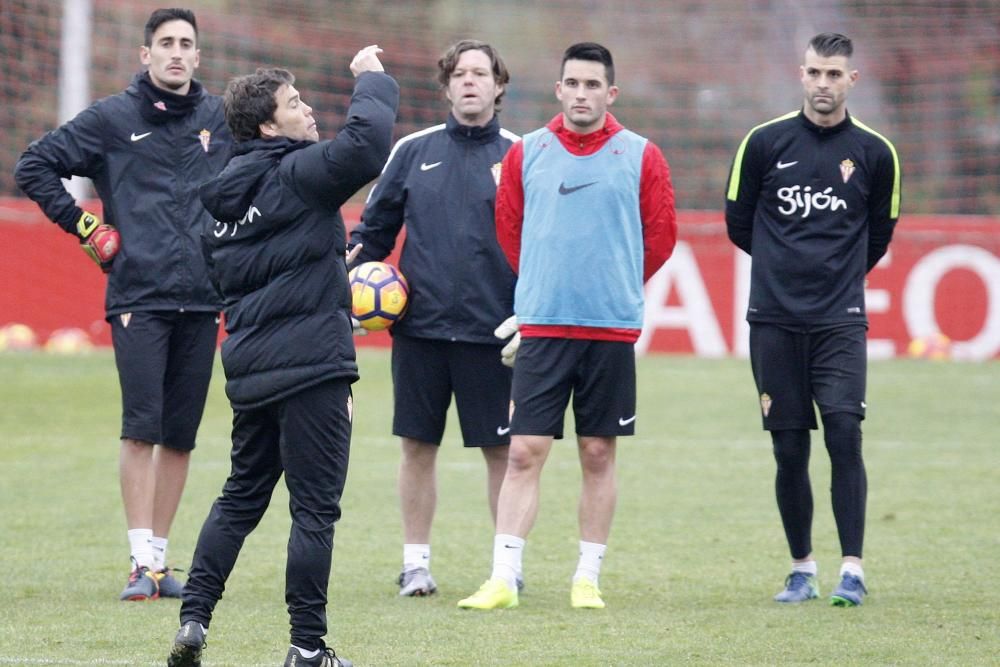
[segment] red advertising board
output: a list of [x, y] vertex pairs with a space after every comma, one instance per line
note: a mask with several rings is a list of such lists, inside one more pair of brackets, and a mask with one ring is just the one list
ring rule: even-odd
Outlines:
[[[866, 297], [869, 320], [869, 354], [873, 359], [905, 355], [912, 340], [943, 334], [951, 340], [951, 357], [964, 360], [992, 359], [1000, 355], [1000, 219], [964, 216], [906, 216], [899, 224], [888, 254], [868, 275]], [[638, 344], [640, 352], [681, 352], [708, 356], [747, 355], [748, 330], [745, 319], [751, 258], [728, 242], [721, 212], [680, 212], [680, 240], [673, 256], [646, 286], [646, 326]]]
[[[940, 332], [951, 338], [954, 359], [981, 360], [1000, 357], [1000, 219], [963, 216], [906, 216], [900, 223], [888, 254], [868, 276], [867, 302], [870, 322], [869, 351], [873, 359], [905, 355], [910, 341]], [[679, 212], [680, 239], [672, 259], [647, 283], [646, 326], [637, 346], [641, 353], [678, 353], [714, 357], [746, 354], [747, 328], [744, 319], [750, 259], [728, 242], [721, 213], [684, 211]], [[0, 199], [0, 247], [5, 249], [0, 270], [0, 326], [17, 321], [32, 327], [42, 342], [55, 330], [74, 326], [86, 330], [97, 344], [110, 344], [109, 329], [103, 318], [104, 277], [76, 246], [73, 239], [45, 219], [35, 204], [25, 199]], [[388, 334], [378, 333], [357, 339], [361, 346], [388, 345]], [[355, 205], [344, 210], [349, 226], [355, 223], [361, 210]], [[594, 258], [594, 270], [600, 271], [600, 258]]]

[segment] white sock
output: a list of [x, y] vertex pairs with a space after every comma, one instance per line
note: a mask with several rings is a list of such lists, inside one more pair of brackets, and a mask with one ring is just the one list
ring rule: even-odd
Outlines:
[[310, 650], [306, 650], [292, 644], [292, 648], [296, 649], [300, 655], [304, 658], [309, 659], [314, 657], [320, 653], [320, 649]]
[[798, 562], [792, 562], [792, 572], [800, 572], [816, 576], [818, 573], [818, 566], [816, 560], [808, 560], [810, 561]]
[[[198, 623], [198, 624], [201, 629], [203, 634], [207, 637], [208, 629], [208, 628], [199, 622]], [[186, 621], [181, 623], [182, 627], [186, 625]]]
[[845, 562], [841, 564], [840, 575], [842, 577], [846, 574], [850, 574], [864, 581], [864, 574], [862, 566], [860, 564], [852, 562]]
[[522, 575], [522, 557], [526, 539], [507, 534], [496, 534], [494, 541], [493, 569], [491, 577], [503, 579], [512, 590], [517, 590], [517, 579]]
[[430, 569], [430, 544], [404, 544], [403, 555], [403, 567], [404, 571], [408, 571], [419, 568], [423, 568]]
[[132, 529], [127, 531], [131, 554], [137, 566], [144, 566], [151, 569], [154, 567], [154, 557], [151, 542], [153, 537], [152, 533], [152, 529]]
[[166, 569], [166, 554], [168, 542], [168, 538], [152, 536], [150, 542], [154, 560], [153, 570], [158, 571]]
[[599, 578], [602, 563], [607, 545], [583, 541], [579, 541], [579, 558], [577, 568], [573, 578], [574, 582], [584, 577], [597, 585]]

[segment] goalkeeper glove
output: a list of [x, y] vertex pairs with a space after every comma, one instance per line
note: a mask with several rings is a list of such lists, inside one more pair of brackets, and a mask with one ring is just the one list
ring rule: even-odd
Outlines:
[[518, 330], [517, 317], [513, 315], [508, 318], [495, 329], [494, 334], [497, 338], [504, 339], [510, 337], [510, 341], [501, 349], [501, 360], [504, 365], [508, 367], [513, 367], [515, 362], [516, 355], [520, 344], [521, 336]]
[[84, 211], [76, 224], [76, 232], [82, 241], [81, 248], [105, 273], [110, 273], [112, 261], [120, 249], [120, 236], [117, 230], [112, 226], [101, 222], [100, 218], [94, 214]]

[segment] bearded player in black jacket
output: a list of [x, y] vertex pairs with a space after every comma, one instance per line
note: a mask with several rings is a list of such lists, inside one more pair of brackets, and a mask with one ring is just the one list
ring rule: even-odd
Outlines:
[[754, 127], [740, 145], [730, 173], [726, 204], [726, 219], [730, 240], [753, 257], [747, 319], [750, 324], [750, 356], [765, 429], [770, 432], [777, 466], [776, 499], [792, 557], [792, 571], [775, 601], [793, 604], [818, 597], [817, 570], [811, 543], [813, 501], [808, 470], [811, 429], [817, 428], [813, 402], [819, 407], [832, 470], [831, 495], [842, 555], [839, 583], [830, 600], [836, 606], [860, 606], [867, 591], [862, 564], [867, 482], [862, 455], [861, 421], [865, 418], [866, 350], [865, 277], [887, 250], [900, 210], [900, 173], [898, 156], [891, 142], [847, 113], [846, 97], [860, 75], [851, 66], [853, 42], [842, 34], [822, 33], [810, 40], [800, 72], [805, 94], [803, 109]]
[[[216, 348], [220, 300], [207, 275], [200, 239], [202, 227], [211, 219], [198, 198], [196, 186], [220, 172], [229, 156], [231, 138], [223, 115], [221, 97], [208, 95], [193, 75], [200, 62], [196, 16], [186, 9], [157, 9], [147, 20], [139, 59], [148, 69], [137, 75], [125, 91], [98, 101], [68, 122], [30, 145], [15, 167], [17, 184], [53, 221], [80, 241], [84, 250], [108, 275], [105, 308], [111, 330], [122, 395], [122, 419], [119, 462], [120, 482], [133, 567], [120, 598], [127, 601], [181, 596], [182, 586], [166, 563], [168, 534], [180, 501], [208, 390]], [[91, 178], [103, 206], [103, 218], [80, 208], [60, 180], [74, 175]]]
[[359, 378], [352, 335], [351, 298], [344, 254], [347, 233], [338, 208], [378, 174], [389, 153], [399, 92], [396, 82], [382, 71], [377, 45], [360, 50], [350, 65], [357, 80], [345, 124], [333, 140], [320, 142], [312, 111], [293, 86], [294, 76], [282, 69], [266, 69], [232, 80], [225, 93], [226, 118], [236, 141], [235, 155], [221, 175], [200, 187], [201, 199], [217, 221], [204, 232], [212, 275], [223, 296], [228, 336], [221, 347], [227, 394], [234, 410], [232, 470], [200, 533], [180, 613], [181, 626], [168, 662], [173, 667], [198, 666], [209, 622], [245, 539], [261, 519], [282, 473], [290, 495], [291, 529], [288, 543], [285, 596], [291, 621], [291, 643], [285, 665], [328, 667], [351, 666], [325, 645], [327, 596], [334, 534], [348, 464], [352, 411], [351, 384]]

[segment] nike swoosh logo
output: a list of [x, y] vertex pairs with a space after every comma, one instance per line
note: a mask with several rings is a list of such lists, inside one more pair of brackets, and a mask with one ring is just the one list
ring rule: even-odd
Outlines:
[[785, 163], [779, 160], [776, 165], [776, 168], [780, 170], [785, 169], [794, 165], [798, 164], [798, 161], [793, 161]]
[[141, 134], [137, 134], [133, 132], [130, 137], [132, 142], [136, 142], [141, 140], [147, 137], [152, 134], [152, 131]]
[[559, 194], [564, 195], [570, 194], [574, 192], [593, 185], [597, 183], [596, 181], [594, 182], [586, 183], [581, 185], [570, 187], [566, 187], [563, 182], [559, 185]]
[[433, 169], [443, 163], [440, 160], [439, 162], [431, 163], [432, 164], [425, 163], [421, 163], [420, 168], [421, 171], [427, 171]]
[[625, 426], [635, 421], [638, 416], [634, 415], [627, 419], [619, 418], [618, 422], [620, 426]]
[[510, 431], [510, 427], [498, 427], [496, 431], [497, 435], [502, 436], [506, 435]]
[[508, 549], [514, 549], [519, 548], [515, 545], [513, 545], [505, 544], [504, 547]]

